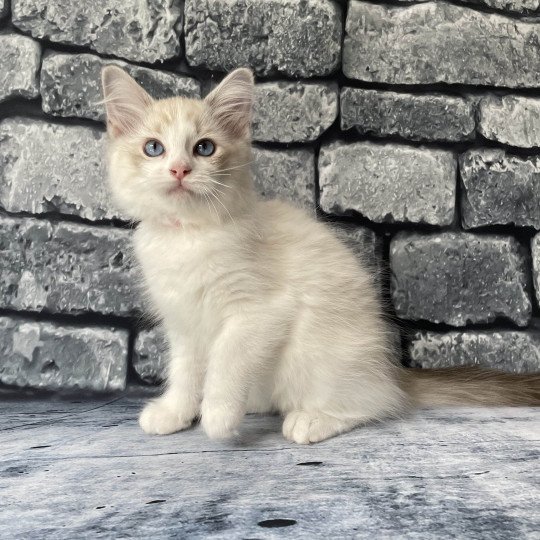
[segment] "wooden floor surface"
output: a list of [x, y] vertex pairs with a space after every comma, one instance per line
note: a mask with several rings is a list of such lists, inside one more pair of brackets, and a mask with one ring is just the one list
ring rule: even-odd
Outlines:
[[299, 446], [286, 442], [280, 434], [280, 418], [247, 416], [238, 439], [225, 442], [209, 441], [199, 428], [161, 438], [143, 434], [135, 421], [142, 399], [128, 396], [106, 400], [40, 399], [29, 398], [0, 400], [0, 538], [43, 538], [66, 539], [95, 538], [217, 538], [230, 539], [307, 538], [415, 538], [503, 539], [540, 538], [539, 440], [540, 436], [540, 410], [524, 408], [427, 410], [403, 420], [365, 427], [318, 445]]

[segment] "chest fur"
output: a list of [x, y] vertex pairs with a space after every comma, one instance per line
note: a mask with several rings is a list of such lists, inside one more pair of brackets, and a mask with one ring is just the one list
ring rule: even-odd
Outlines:
[[246, 264], [234, 238], [227, 234], [185, 235], [167, 231], [160, 234], [153, 234], [149, 231], [137, 230], [134, 241], [135, 252], [143, 271], [146, 288], [158, 311], [165, 316], [172, 316], [185, 326], [190, 327], [222, 319], [224, 311], [242, 287], [242, 274], [247, 273]]

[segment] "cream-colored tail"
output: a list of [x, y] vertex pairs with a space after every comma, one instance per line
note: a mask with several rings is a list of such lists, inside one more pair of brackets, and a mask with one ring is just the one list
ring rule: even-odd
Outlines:
[[465, 368], [433, 369], [403, 369], [403, 384], [414, 405], [419, 406], [475, 405], [488, 406], [540, 406], [540, 374], [526, 375], [515, 375], [493, 370], [463, 367]]

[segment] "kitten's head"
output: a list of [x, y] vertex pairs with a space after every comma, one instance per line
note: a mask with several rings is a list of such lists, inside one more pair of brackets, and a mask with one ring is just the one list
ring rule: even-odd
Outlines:
[[117, 203], [134, 220], [149, 220], [167, 223], [179, 222], [185, 224], [220, 223], [249, 209], [253, 194], [250, 170], [251, 155], [250, 144], [250, 128], [253, 97], [253, 77], [249, 69], [239, 69], [232, 72], [203, 101], [178, 97], [156, 101], [119, 67], [107, 66], [101, 71], [109, 137], [109, 176], [111, 189]]

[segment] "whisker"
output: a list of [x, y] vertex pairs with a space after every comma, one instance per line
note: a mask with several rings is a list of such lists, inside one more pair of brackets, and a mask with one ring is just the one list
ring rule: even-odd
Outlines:
[[234, 219], [227, 208], [215, 194], [212, 190], [209, 192], [217, 201], [217, 202], [221, 204], [221, 205], [225, 210], [229, 216], [235, 227], [238, 233], [238, 228], [236, 223]]
[[226, 171], [242, 168], [255, 162], [255, 160], [251, 160], [251, 161], [241, 164], [237, 166], [221, 169], [216, 172], [220, 173]]
[[210, 194], [211, 192], [214, 196], [216, 194], [214, 193], [219, 193], [220, 195], [224, 195], [224, 192], [222, 191], [218, 188], [214, 187], [210, 187]]
[[[219, 224], [220, 223], [219, 214], [216, 207], [215, 206], [210, 198], [207, 199], [214, 209], [214, 210], [216, 214], [217, 223]], [[207, 196], [207, 193], [205, 193], [205, 196]], [[207, 192], [210, 193], [211, 195], [211, 192]]]
[[233, 189], [233, 187], [217, 181], [217, 180], [210, 178], [209, 179], [210, 181], [221, 186], [231, 189]]
[[216, 193], [218, 193], [220, 195], [224, 195], [224, 192], [223, 192], [217, 188], [215, 188], [212, 190], [212, 189], [211, 187], [211, 191], [213, 191]]
[[168, 185], [170, 184], [170, 180], [155, 178], [153, 178], [151, 182], [147, 180], [149, 179], [143, 178], [136, 178], [133, 182], [134, 184], [139, 185], [148, 185], [153, 187], [157, 186]]

